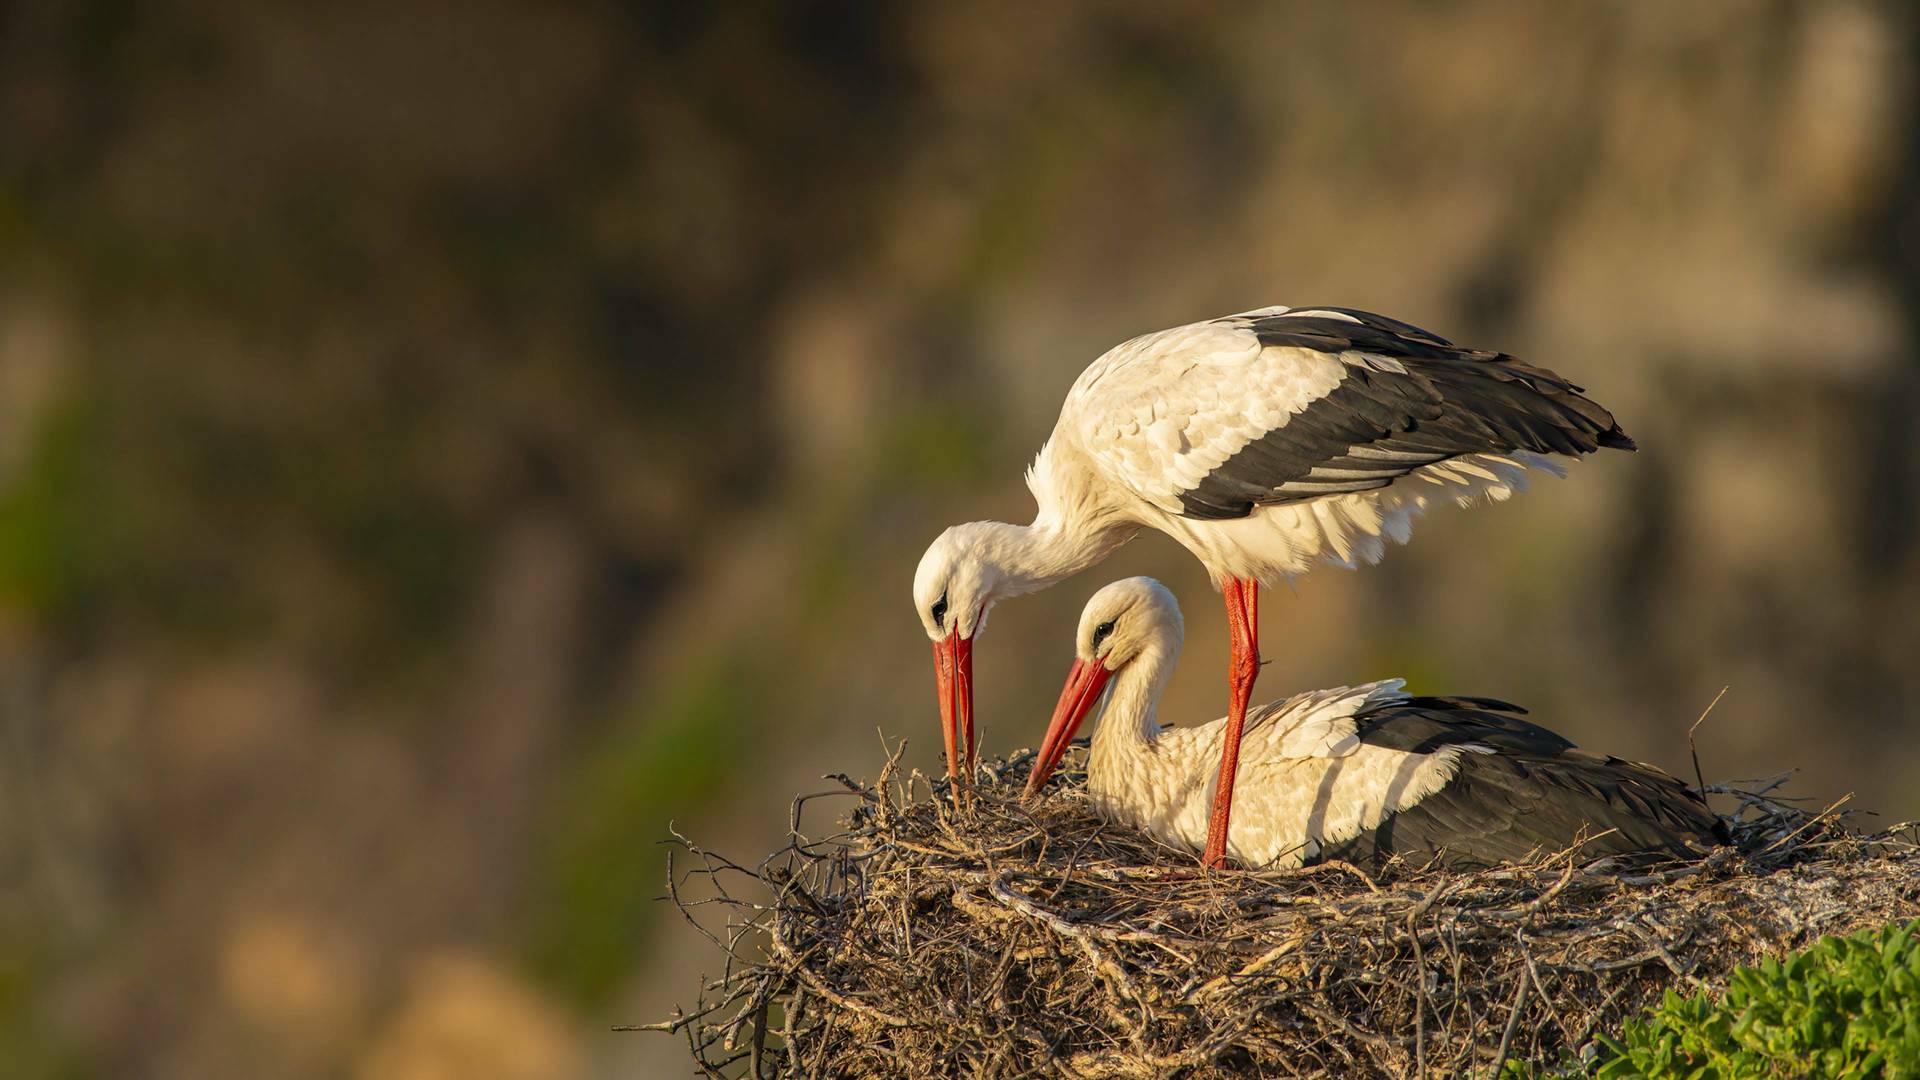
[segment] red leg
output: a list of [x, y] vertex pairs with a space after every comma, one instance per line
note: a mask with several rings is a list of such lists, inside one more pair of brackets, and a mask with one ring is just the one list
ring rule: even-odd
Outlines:
[[1227, 582], [1223, 590], [1227, 607], [1231, 647], [1229, 712], [1223, 742], [1221, 763], [1203, 863], [1217, 869], [1225, 867], [1231, 809], [1242, 735], [1253, 686], [1261, 665], [1258, 643], [1258, 581], [1234, 579]]

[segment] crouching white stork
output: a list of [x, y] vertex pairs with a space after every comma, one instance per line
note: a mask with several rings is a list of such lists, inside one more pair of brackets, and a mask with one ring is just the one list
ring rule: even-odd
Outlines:
[[[1583, 751], [1559, 735], [1518, 718], [1516, 706], [1486, 699], [1409, 696], [1394, 680], [1311, 692], [1259, 707], [1249, 717], [1242, 744], [1241, 777], [1226, 850], [1247, 866], [1295, 866], [1327, 857], [1374, 864], [1398, 853], [1416, 864], [1489, 865], [1574, 845], [1589, 857], [1647, 851], [1687, 857], [1726, 841], [1725, 827], [1699, 797], [1671, 776], [1651, 766]], [[1076, 730], [1112, 683], [1091, 743], [1086, 785], [1101, 816], [1134, 825], [1166, 843], [1198, 850], [1208, 840], [1214, 768], [1229, 726], [1224, 718], [1196, 727], [1162, 728], [1156, 720], [1156, 703], [1181, 651], [1183, 624], [1175, 597], [1151, 578], [1130, 578], [1107, 586], [1094, 595], [1080, 619], [1075, 660], [1026, 787], [1032, 798], [1055, 770]]]
[[1226, 599], [1231, 645], [1228, 713], [1206, 859], [1217, 866], [1224, 859], [1242, 729], [1259, 666], [1257, 592], [1324, 559], [1347, 567], [1380, 559], [1386, 539], [1405, 542], [1413, 519], [1434, 500], [1504, 499], [1523, 486], [1528, 466], [1560, 472], [1543, 454], [1578, 456], [1603, 447], [1634, 448], [1609, 413], [1560, 376], [1498, 353], [1465, 349], [1407, 323], [1353, 309], [1272, 307], [1148, 334], [1111, 349], [1082, 373], [1069, 392], [1054, 431], [1026, 476], [1039, 508], [1032, 525], [978, 522], [948, 528], [926, 551], [915, 575], [914, 602], [934, 649], [949, 775], [962, 783], [971, 773], [977, 743], [972, 716], [972, 644], [996, 601], [1047, 587], [1100, 561], [1145, 526], [1167, 533], [1199, 558]]

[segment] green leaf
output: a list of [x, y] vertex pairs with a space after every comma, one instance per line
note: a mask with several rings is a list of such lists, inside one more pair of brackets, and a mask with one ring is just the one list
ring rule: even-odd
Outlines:
[[1804, 951], [1784, 958], [1764, 958], [1757, 967], [1735, 969], [1720, 995], [1705, 992], [1687, 997], [1667, 988], [1659, 1003], [1624, 1025], [1619, 1039], [1599, 1034], [1596, 1054], [1585, 1075], [1609, 1077], [1645, 1077], [1651, 1080], [1743, 1080], [1748, 1077], [1920, 1077], [1920, 922], [1820, 940]]

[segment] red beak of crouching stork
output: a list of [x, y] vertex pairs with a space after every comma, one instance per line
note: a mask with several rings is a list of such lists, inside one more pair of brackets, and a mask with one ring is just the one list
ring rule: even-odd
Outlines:
[[1077, 730], [1100, 696], [1113, 673], [1099, 662], [1076, 659], [1069, 673], [1022, 797], [1029, 800], [1034, 798], [1058, 766]]
[[955, 799], [959, 798], [958, 785], [966, 783], [971, 776], [977, 748], [973, 711], [972, 639], [955, 631], [933, 643], [938, 698], [943, 728], [948, 777], [956, 782]]

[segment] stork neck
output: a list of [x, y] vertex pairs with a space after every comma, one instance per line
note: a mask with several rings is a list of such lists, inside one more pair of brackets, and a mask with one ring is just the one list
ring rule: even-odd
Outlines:
[[1112, 770], [1126, 768], [1125, 763], [1151, 747], [1163, 731], [1157, 720], [1157, 704], [1177, 660], [1179, 649], [1177, 642], [1163, 640], [1151, 643], [1112, 677], [1107, 703], [1091, 739], [1089, 765], [1090, 782], [1099, 787], [1098, 778]]
[[1049, 587], [1098, 563], [1130, 538], [1138, 527], [1123, 525], [1096, 526], [1086, 522], [1042, 516], [1029, 526], [998, 522], [978, 522], [972, 526], [980, 532], [979, 547], [983, 555], [1001, 572], [1002, 580], [997, 591], [1001, 597], [1021, 595]]

